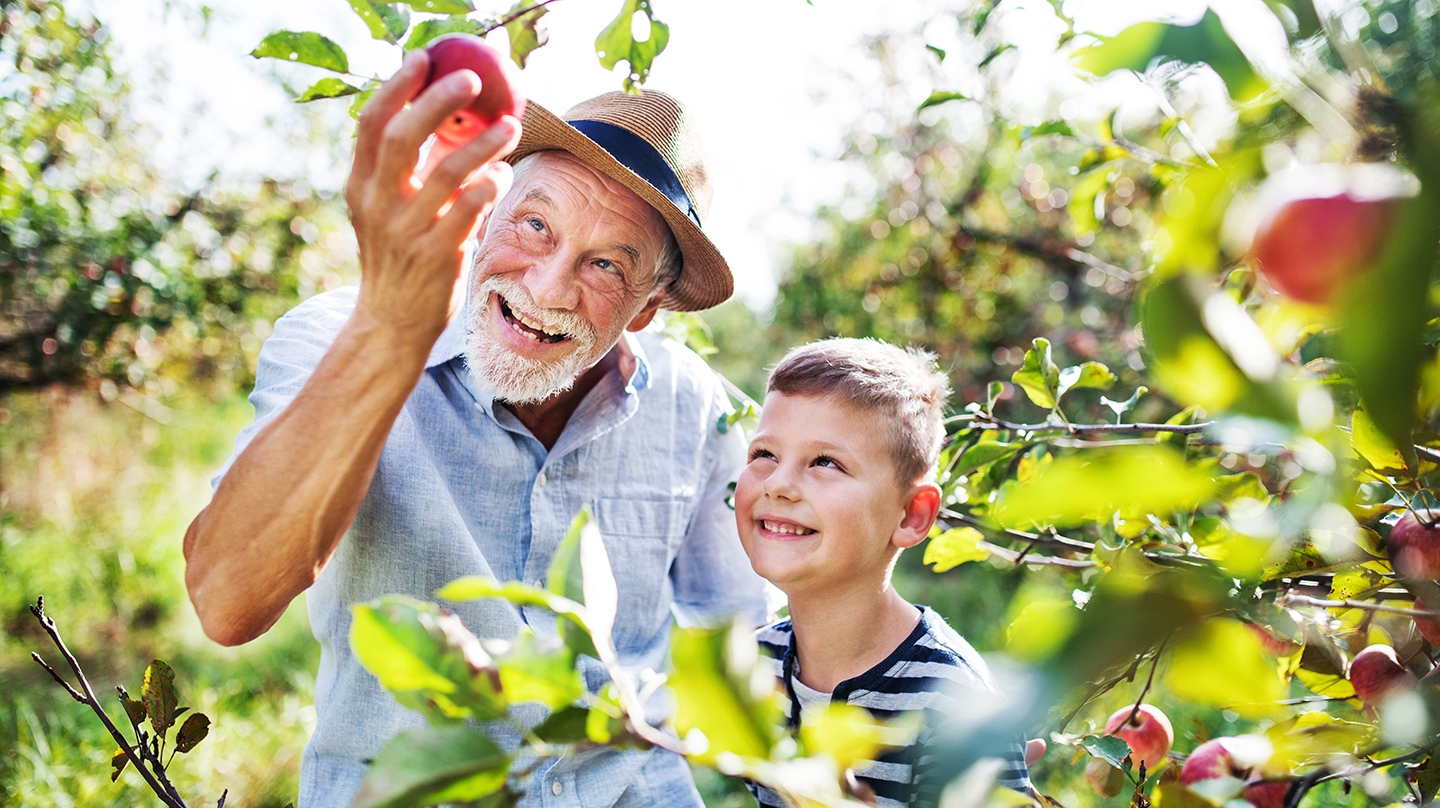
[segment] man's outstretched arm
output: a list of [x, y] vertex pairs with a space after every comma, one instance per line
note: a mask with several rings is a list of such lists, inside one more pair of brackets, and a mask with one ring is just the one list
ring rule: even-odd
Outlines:
[[207, 636], [226, 646], [248, 642], [272, 627], [295, 596], [311, 586], [334, 552], [365, 495], [391, 427], [423, 371], [428, 352], [464, 298], [459, 286], [465, 241], [510, 183], [509, 166], [494, 160], [512, 149], [519, 136], [518, 121], [507, 117], [449, 155], [432, 154], [423, 186], [415, 174], [419, 148], [438, 124], [477, 95], [480, 81], [469, 70], [453, 73], [421, 92], [429, 64], [418, 51], [377, 91], [362, 114], [346, 197], [360, 250], [362, 281], [357, 307], [293, 400], [241, 452], [219, 485], [210, 504], [192, 521], [184, 540], [187, 587]]

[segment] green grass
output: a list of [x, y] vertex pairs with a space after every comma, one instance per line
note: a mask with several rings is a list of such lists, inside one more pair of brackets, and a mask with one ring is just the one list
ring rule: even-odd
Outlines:
[[211, 735], [189, 754], [172, 762], [172, 780], [190, 805], [212, 804], [228, 788], [227, 805], [280, 807], [295, 799], [301, 751], [313, 723], [312, 691], [319, 650], [309, 635], [302, 600], [262, 639], [238, 649], [224, 649], [205, 639], [184, 591], [181, 540], [188, 521], [209, 500], [209, 477], [228, 455], [234, 435], [251, 417], [249, 405], [239, 398], [214, 404], [199, 398], [175, 401], [162, 424], [118, 402], [105, 404], [83, 393], [48, 391], [0, 398], [0, 581], [0, 681], [7, 696], [0, 704], [0, 806], [154, 806], [157, 801], [132, 769], [112, 785], [110, 759], [117, 746], [91, 711], [67, 696], [29, 656], [33, 650], [66, 674], [63, 660], [27, 608], [40, 596], [113, 719], [126, 726], [113, 692], [117, 684], [138, 695], [146, 665], [161, 658], [175, 668], [181, 703], [212, 718]]

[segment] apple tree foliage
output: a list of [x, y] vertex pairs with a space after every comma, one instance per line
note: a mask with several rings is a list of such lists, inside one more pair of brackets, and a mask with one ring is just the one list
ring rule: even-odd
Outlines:
[[300, 182], [280, 180], [237, 181], [215, 176], [201, 188], [184, 188], [173, 182], [130, 112], [129, 84], [112, 63], [109, 33], [92, 19], [77, 17], [58, 0], [0, 0], [0, 197], [0, 391], [60, 384], [98, 386], [106, 396], [143, 394], [152, 398], [173, 392], [177, 382], [190, 382], [215, 394], [251, 383], [249, 362], [273, 320], [299, 300], [340, 279], [335, 268], [353, 266], [353, 246], [321, 233], [343, 232], [343, 213], [337, 203]]
[[[963, 45], [945, 50], [918, 33], [876, 36], [874, 54], [890, 76], [917, 57], [931, 62], [929, 94], [889, 93], [845, 153], [870, 181], [841, 205], [821, 211], [815, 239], [796, 249], [775, 305], [775, 332], [787, 339], [870, 335], [933, 346], [954, 369], [960, 395], [940, 469], [946, 508], [923, 556], [940, 574], [971, 561], [1027, 570], [1006, 620], [1009, 702], [946, 727], [926, 775], [951, 780], [944, 805], [1015, 804], [1029, 799], [987, 789], [984, 739], [1019, 729], [1058, 746], [1034, 771], [1042, 803], [1092, 804], [1080, 783], [1086, 757], [1123, 768], [1134, 805], [1217, 805], [1258, 793], [1232, 777], [1200, 789], [1178, 785], [1178, 761], [1212, 733], [1258, 734], [1269, 751], [1255, 775], [1283, 784], [1283, 803], [1433, 800], [1440, 778], [1430, 754], [1440, 736], [1432, 646], [1415, 631], [1413, 599], [1440, 607], [1435, 583], [1397, 577], [1388, 560], [1385, 536], [1401, 513], [1437, 504], [1431, 488], [1440, 460], [1435, 264], [1440, 232], [1440, 95], [1433, 2], [1274, 0], [1251, 11], [1286, 39], [1271, 51], [1231, 32], [1246, 21], [1218, 5], [1196, 20], [1143, 22], [1106, 37], [1080, 31], [1057, 0], [1058, 52], [1095, 83], [1125, 73], [1153, 95], [1155, 113], [1139, 123], [1112, 110], [1020, 120], [1004, 97], [1019, 49], [1000, 24], [1016, 7], [994, 2], [952, 11]], [[607, 633], [615, 602], [601, 538], [582, 515], [550, 575], [550, 589], [467, 579], [436, 593], [442, 601], [494, 596], [555, 613], [555, 637], [482, 644], [438, 606], [394, 599], [356, 607], [356, 650], [386, 686], [434, 725], [396, 739], [375, 762], [358, 804], [396, 806], [460, 800], [506, 805], [525, 781], [516, 761], [597, 745], [663, 745], [702, 763], [769, 783], [799, 806], [847, 801], [844, 770], [915, 727], [883, 726], [837, 709], [791, 738], [780, 730], [772, 692], [743, 633], [675, 633], [671, 672], [633, 672], [618, 664]], [[1246, 252], [1257, 188], [1282, 167], [1383, 162], [1414, 179], [1376, 260], [1343, 279], [1329, 306], [1303, 306], [1271, 290]], [[378, 38], [413, 49], [440, 32], [508, 29], [517, 63], [543, 41], [537, 2], [477, 22], [469, 5], [351, 2]], [[1104, 715], [1144, 699], [1186, 716], [1173, 760], [1147, 772], [1134, 766], [1122, 739], [1102, 736]], [[1381, 704], [1362, 704], [1347, 677], [1349, 661], [1368, 644], [1391, 644], [1419, 679], [1418, 688]], [[277, 32], [255, 52], [348, 74], [344, 52], [319, 33]], [[1220, 82], [1233, 123], [1220, 134], [1200, 137], [1179, 100], [1196, 75]], [[602, 60], [629, 54], [632, 81], [642, 80], [666, 33], [653, 19], [647, 48], [616, 22], [596, 41]], [[363, 96], [377, 79], [317, 81], [302, 98]], [[658, 688], [670, 688], [678, 707], [671, 727], [651, 726], [643, 705]], [[525, 754], [498, 745], [465, 721], [513, 723]], [[599, 694], [584, 690], [578, 671], [581, 656], [599, 660], [613, 679]], [[547, 705], [551, 717], [532, 727], [516, 718], [523, 702]], [[617, 22], [650, 7], [630, 0]]]

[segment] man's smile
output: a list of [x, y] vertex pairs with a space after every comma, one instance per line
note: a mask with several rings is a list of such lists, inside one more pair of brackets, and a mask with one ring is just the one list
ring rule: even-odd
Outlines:
[[519, 333], [534, 341], [546, 344], [554, 344], [568, 339], [569, 335], [562, 332], [553, 332], [546, 329], [542, 324], [531, 319], [522, 314], [511, 309], [507, 301], [501, 295], [495, 294], [502, 315], [509, 324]]

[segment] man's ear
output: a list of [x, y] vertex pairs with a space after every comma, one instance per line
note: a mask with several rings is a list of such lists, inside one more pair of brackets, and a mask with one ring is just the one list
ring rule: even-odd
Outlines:
[[892, 536], [892, 543], [903, 549], [915, 546], [925, 539], [938, 516], [940, 506], [941, 490], [938, 485], [931, 482], [924, 482], [913, 486], [909, 493], [904, 515], [900, 524]]
[[632, 333], [640, 331], [650, 324], [658, 311], [665, 296], [665, 291], [661, 290], [655, 294], [645, 306], [630, 322], [625, 328]]

